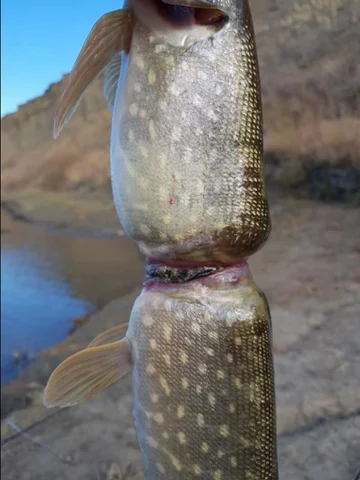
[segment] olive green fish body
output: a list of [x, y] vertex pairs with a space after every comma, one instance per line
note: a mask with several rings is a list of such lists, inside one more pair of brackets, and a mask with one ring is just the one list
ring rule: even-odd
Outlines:
[[121, 224], [129, 236], [139, 243], [142, 251], [150, 258], [166, 262], [232, 264], [256, 251], [267, 239], [271, 227], [263, 179], [263, 157], [261, 101], [257, 59], [251, 17], [246, 2], [238, 2], [237, 13], [215, 37], [195, 44], [186, 49], [166, 44], [153, 35], [149, 29], [140, 23], [136, 24], [124, 78], [119, 84], [113, 115], [111, 142], [111, 163], [113, 194]]
[[223, 272], [174, 287], [159, 285], [150, 290], [144, 289], [134, 304], [127, 336], [133, 349], [133, 394], [136, 428], [147, 480], [163, 479], [182, 480], [204, 479], [227, 480], [277, 480], [273, 370], [271, 350], [271, 328], [269, 311], [264, 297], [242, 268], [228, 268]]
[[278, 480], [276, 445], [275, 397], [270, 314], [266, 299], [251, 278], [245, 259], [265, 244], [271, 228], [263, 176], [263, 133], [259, 75], [252, 22], [247, 0], [182, 0], [179, 6], [171, 0], [131, 0], [130, 10], [111, 12], [97, 22], [76, 62], [56, 115], [55, 134], [61, 130], [91, 79], [104, 71], [104, 94], [113, 113], [110, 153], [113, 196], [122, 227], [148, 258], [147, 278], [142, 292], [133, 307], [127, 333], [123, 338], [123, 326], [115, 327], [95, 338], [87, 348], [64, 361], [52, 374], [45, 392], [46, 406], [67, 406], [82, 402], [114, 382], [132, 368], [135, 423], [145, 472], [146, 480]]

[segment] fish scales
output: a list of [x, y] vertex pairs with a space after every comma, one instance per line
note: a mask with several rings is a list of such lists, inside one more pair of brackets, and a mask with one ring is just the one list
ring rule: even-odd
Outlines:
[[[153, 4], [143, 0], [132, 0], [128, 10], [111, 12], [97, 22], [76, 62], [56, 115], [54, 131], [58, 133], [71, 115], [89, 81], [89, 71], [95, 76], [104, 71], [104, 95], [113, 113], [110, 152], [113, 195], [121, 225], [148, 258], [148, 268], [142, 292], [134, 304], [126, 334], [123, 339], [124, 325], [116, 326], [95, 338], [87, 348], [64, 361], [50, 377], [44, 396], [46, 406], [68, 406], [82, 402], [116, 381], [132, 368], [133, 413], [146, 480], [278, 480], [275, 399], [271, 320], [267, 300], [253, 280], [246, 262], [267, 240], [271, 227], [263, 176], [263, 141], [260, 84], [252, 20], [247, 0], [183, 0], [181, 8], [170, 0], [154, 0]], [[169, 21], [180, 13], [187, 21], [179, 28]], [[167, 23], [160, 19], [159, 11], [166, 10]]]
[[262, 294], [251, 280], [245, 276], [235, 285], [229, 284], [204, 286], [204, 281], [194, 281], [177, 288], [158, 287], [153, 291], [144, 290], [135, 302], [127, 335], [133, 347], [134, 355], [134, 366], [132, 375], [136, 428], [148, 479], [190, 480], [199, 478], [225, 480], [245, 479], [259, 480], [277, 478], [273, 370], [271, 351], [270, 315]]
[[114, 108], [111, 141], [111, 163], [113, 194], [120, 221], [127, 234], [141, 245], [142, 251], [149, 257], [161, 261], [173, 260], [186, 262], [231, 264], [255, 252], [266, 240], [270, 231], [270, 221], [264, 187], [261, 101], [257, 59], [250, 13], [244, 4], [243, 14], [217, 37], [194, 45], [181, 53], [177, 47], [160, 43], [143, 24], [136, 24], [125, 84], [120, 86], [119, 100]]

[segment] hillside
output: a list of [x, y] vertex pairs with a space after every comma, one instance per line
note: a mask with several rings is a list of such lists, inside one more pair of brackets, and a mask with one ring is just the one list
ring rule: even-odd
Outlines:
[[[326, 164], [345, 165], [353, 189], [358, 187], [358, 177], [350, 164], [359, 164], [360, 138], [360, 65], [358, 61], [360, 53], [360, 2], [356, 0], [252, 0], [252, 4], [262, 81], [265, 129], [265, 145], [269, 160], [267, 170], [269, 178], [284, 184], [296, 185], [305, 178], [309, 166]], [[52, 122], [57, 97], [62, 90], [66, 76], [61, 81], [52, 84], [43, 95], [19, 107], [18, 111], [3, 118], [1, 127], [2, 147], [2, 191], [30, 188], [59, 191], [82, 188], [109, 188], [109, 168], [108, 151], [111, 116], [105, 106], [99, 82], [95, 83], [87, 93], [74, 118], [56, 141], [52, 140]]]

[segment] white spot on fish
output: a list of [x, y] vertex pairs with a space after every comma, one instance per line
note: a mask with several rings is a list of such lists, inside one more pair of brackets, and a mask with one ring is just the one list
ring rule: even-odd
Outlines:
[[239, 389], [241, 388], [241, 382], [239, 378], [234, 378], [234, 380], [233, 381], [236, 388]]
[[142, 144], [140, 144], [139, 147], [140, 152], [143, 157], [143, 158], [147, 159], [148, 157], [148, 150], [146, 146]]
[[157, 348], [157, 344], [155, 339], [150, 339], [149, 341], [150, 347], [152, 350], [156, 350]]
[[197, 422], [200, 427], [203, 427], [205, 424], [204, 418], [203, 414], [198, 414], [197, 417]]
[[195, 323], [191, 325], [191, 329], [193, 333], [198, 334], [202, 333], [201, 332], [201, 328], [199, 324], [197, 323]]
[[157, 468], [158, 469], [160, 473], [165, 474], [166, 471], [163, 465], [157, 462], [156, 464]]
[[188, 362], [188, 356], [184, 350], [181, 350], [180, 355], [180, 359], [183, 364], [189, 363]]
[[166, 395], [169, 396], [170, 394], [170, 389], [166, 380], [163, 376], [160, 376], [160, 379], [159, 379], [161, 387], [164, 389]]
[[174, 56], [170, 55], [168, 56], [163, 59], [167, 66], [170, 67], [174, 66], [175, 63]]
[[164, 307], [165, 311], [170, 312], [172, 312], [172, 307], [173, 303], [171, 299], [166, 299], [164, 302]]
[[150, 137], [153, 140], [155, 140], [157, 135], [156, 133], [154, 121], [151, 119], [149, 122], [149, 126], [148, 126]]
[[169, 341], [171, 340], [172, 330], [171, 326], [169, 324], [165, 324], [163, 327], [163, 332], [165, 340]]
[[211, 120], [215, 122], [218, 120], [218, 117], [212, 109], [209, 109], [207, 112], [207, 117]]
[[156, 55], [157, 54], [162, 53], [166, 48], [167, 47], [163, 44], [156, 44], [154, 47]]
[[206, 348], [208, 349], [205, 349], [206, 353], [210, 356], [214, 356], [214, 350], [210, 348]]
[[188, 379], [185, 377], [183, 377], [181, 381], [182, 387], [185, 391], [188, 388], [189, 384]]
[[171, 362], [170, 355], [168, 354], [163, 354], [163, 356], [165, 363], [167, 366], [171, 366]]
[[129, 108], [129, 112], [131, 116], [136, 116], [138, 112], [138, 107], [136, 103], [132, 103]]
[[231, 466], [235, 468], [237, 465], [237, 461], [235, 456], [231, 456], [230, 458], [230, 462]]
[[229, 353], [226, 355], [226, 359], [228, 363], [233, 363], [233, 355]]
[[146, 314], [145, 314], [143, 318], [143, 324], [148, 327], [153, 325], [154, 321], [154, 320], [150, 315]]
[[208, 373], [207, 372], [207, 365], [203, 363], [201, 363], [198, 367], [198, 369], [199, 373], [204, 374]]
[[151, 400], [153, 403], [157, 403], [159, 399], [159, 395], [157, 394], [151, 394], [150, 396]]
[[158, 192], [158, 197], [163, 200], [165, 200], [167, 196], [167, 191], [164, 186], [159, 186], [158, 190], [157, 194]]
[[131, 143], [135, 140], [135, 136], [133, 131], [131, 130], [129, 130], [128, 133], [128, 138]]
[[198, 107], [199, 107], [203, 105], [203, 100], [200, 95], [196, 94], [194, 94], [193, 97], [193, 105], [197, 106]]
[[150, 68], [148, 76], [148, 82], [151, 86], [152, 85], [155, 83], [156, 79], [156, 74], [153, 68]]
[[180, 432], [177, 434], [180, 444], [185, 444], [186, 442], [186, 437], [184, 433], [182, 432]]
[[143, 177], [140, 177], [140, 175], [137, 179], [138, 187], [139, 185], [140, 189], [145, 189], [147, 188], [149, 183], [147, 179]]
[[135, 57], [135, 62], [136, 64], [140, 70], [144, 70], [145, 66], [145, 63], [143, 58], [138, 53]]
[[218, 380], [224, 379], [225, 377], [225, 375], [223, 371], [222, 370], [218, 370], [216, 374]]
[[202, 392], [202, 387], [201, 385], [197, 385], [196, 388], [196, 392], [197, 394], [201, 394]]
[[209, 331], [208, 334], [209, 338], [214, 341], [217, 341], [218, 339], [218, 333], [214, 331]]
[[220, 459], [221, 458], [225, 455], [225, 452], [224, 451], [220, 449], [219, 451], [218, 449], [217, 455]]
[[215, 87], [215, 94], [217, 95], [221, 95], [223, 91], [222, 86], [219, 84], [218, 83]]
[[162, 435], [163, 437], [163, 438], [167, 440], [169, 438], [169, 434], [165, 431], [165, 433], [164, 431]]
[[178, 97], [179, 96], [181, 92], [176, 84], [171, 84], [169, 88], [169, 92], [176, 97]]
[[155, 374], [156, 372], [156, 370], [153, 364], [149, 363], [146, 368], [147, 373], [151, 374]]
[[170, 456], [171, 461], [173, 465], [176, 469], [176, 470], [181, 471], [182, 467], [181, 463], [174, 455], [170, 454], [169, 456]]
[[214, 394], [210, 393], [209, 395], [208, 393], [208, 399], [211, 406], [214, 407], [216, 403], [216, 398]]
[[149, 446], [156, 449], [158, 447], [158, 443], [153, 437], [149, 436], [148, 435], [147, 439]]
[[235, 404], [231, 403], [229, 405], [229, 411], [230, 413], [234, 413], [236, 411]]
[[130, 177], [135, 177], [135, 173], [136, 174], [134, 166], [132, 162], [127, 159], [125, 161], [124, 159], [125, 166], [127, 170]]
[[141, 224], [139, 227], [140, 231], [145, 235], [149, 235], [151, 232], [151, 230], [149, 226], [145, 224]]
[[204, 453], [208, 453], [209, 451], [209, 445], [205, 442], [204, 441], [201, 445], [201, 449]]
[[205, 189], [205, 185], [203, 181], [199, 180], [197, 184], [197, 191], [199, 195], [202, 195], [204, 193]]
[[159, 424], [163, 424], [164, 422], [164, 417], [162, 413], [156, 413], [154, 416], [154, 420]]
[[133, 88], [135, 92], [140, 93], [142, 88], [142, 87], [141, 83], [137, 82], [135, 82], [133, 86]]
[[208, 78], [208, 77], [207, 73], [203, 70], [200, 69], [198, 73], [199, 78], [202, 80], [206, 81]]
[[181, 138], [181, 129], [175, 124], [172, 131], [171, 136], [172, 141], [179, 141]]
[[194, 470], [195, 475], [201, 475], [202, 471], [200, 466], [197, 464], [195, 464], [193, 468]]
[[184, 406], [180, 405], [177, 409], [177, 414], [178, 418], [183, 418], [185, 414], [185, 411]]
[[163, 220], [163, 221], [165, 225], [169, 225], [171, 222], [171, 216], [167, 214], [168, 215], [164, 215]]
[[229, 429], [228, 425], [224, 425], [226, 424], [222, 425], [221, 425], [219, 429], [220, 435], [224, 437], [228, 437], [229, 435]]
[[218, 471], [215, 471], [213, 475], [214, 479], [215, 480], [222, 480], [223, 476], [223, 472], [220, 470], [216, 470]]
[[148, 204], [144, 203], [140, 204], [136, 204], [136, 209], [140, 211], [147, 211], [148, 209]]
[[141, 119], [144, 119], [146, 116], [146, 110], [143, 108], [142, 107], [139, 111], [139, 115]]
[[242, 344], [242, 340], [241, 337], [235, 337], [235, 345], [240, 346]]

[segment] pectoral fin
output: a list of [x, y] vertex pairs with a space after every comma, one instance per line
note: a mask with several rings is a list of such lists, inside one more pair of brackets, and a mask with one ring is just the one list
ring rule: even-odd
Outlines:
[[121, 52], [117, 52], [112, 58], [110, 62], [107, 65], [104, 70], [103, 85], [103, 94], [106, 101], [108, 105], [109, 110], [113, 110], [117, 87], [119, 79], [120, 74], [121, 62]]
[[109, 344], [117, 341], [123, 337], [128, 327], [128, 323], [126, 323], [121, 325], [113, 327], [114, 328], [109, 329], [95, 337], [90, 343], [87, 348], [103, 345]]
[[131, 368], [131, 355], [130, 346], [126, 338], [122, 340], [101, 346], [90, 347], [75, 354], [67, 359], [57, 367], [50, 377], [44, 393], [44, 405], [49, 408], [57, 406], [64, 407], [79, 404], [89, 399], [107, 387], [113, 384], [125, 373]]
[[101, 73], [110, 61], [116, 52], [124, 51], [128, 52], [131, 44], [133, 25], [132, 14], [127, 10], [117, 10], [104, 15], [98, 20], [92, 29], [82, 48], [72, 69], [68, 83], [60, 99], [55, 115], [53, 135], [56, 139], [62, 129], [69, 120], [75, 111], [85, 91], [90, 85]]

